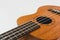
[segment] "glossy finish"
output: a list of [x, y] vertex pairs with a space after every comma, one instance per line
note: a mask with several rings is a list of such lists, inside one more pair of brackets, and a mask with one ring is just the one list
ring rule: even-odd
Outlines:
[[55, 39], [59, 37], [60, 35], [60, 15], [55, 14], [47, 10], [52, 9], [60, 10], [60, 6], [56, 6], [46, 5], [47, 6], [43, 6], [39, 8], [38, 8], [37, 12], [30, 15], [25, 16], [18, 18], [17, 23], [19, 25], [20, 25], [31, 20], [35, 22], [36, 22], [35, 18], [41, 16], [45, 16], [50, 18], [51, 20], [52, 18], [52, 23], [48, 24], [44, 24], [38, 23], [36, 24], [39, 24], [41, 28], [38, 29], [31, 33], [29, 34], [39, 39], [41, 38], [42, 39], [50, 40], [51, 39]]

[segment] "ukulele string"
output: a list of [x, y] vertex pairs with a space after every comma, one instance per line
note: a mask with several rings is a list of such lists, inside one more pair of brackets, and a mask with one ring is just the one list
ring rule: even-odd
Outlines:
[[49, 15], [47, 15], [50, 16], [51, 18], [52, 14], [51, 16]]
[[[52, 17], [52, 15], [48, 14], [48, 16]], [[19, 34], [18, 33], [18, 35], [19, 35]]]
[[[28, 29], [22, 32], [23, 33], [18, 33], [18, 35], [15, 35], [15, 36], [11, 38], [11, 37], [8, 39], [12, 39], [18, 37], [19, 35], [24, 34], [30, 30], [37, 26], [36, 24], [33, 28], [31, 25], [31, 28], [29, 27], [27, 28], [30, 28], [30, 29], [25, 28]], [[33, 25], [34, 25], [34, 24], [33, 23]], [[23, 28], [23, 30], [24, 30], [24, 29]], [[18, 30], [18, 32], [19, 32], [19, 31]], [[22, 35], [22, 36], [23, 36], [24, 35]]]
[[[50, 17], [50, 18], [56, 15], [54, 14], [51, 15], [51, 14], [47, 14], [48, 17]], [[54, 27], [51, 27], [51, 29], [48, 29], [51, 30], [52, 28], [55, 28], [55, 27], [57, 24], [51, 25], [54, 26]], [[41, 35], [48, 32], [48, 31], [41, 33]], [[43, 20], [46, 19], [45, 17], [44, 19], [40, 20], [41, 22]], [[39, 24], [38, 22], [37, 24]], [[40, 17], [40, 16], [37, 16]], [[48, 21], [48, 20], [45, 20]], [[44, 21], [45, 22], [45, 21]], [[43, 23], [43, 22], [42, 22]], [[55, 26], [54, 25], [55, 25]]]
[[4, 32], [1, 36], [0, 34], [0, 37], [4, 37], [9, 35], [19, 30], [20, 29], [25, 28], [25, 26], [27, 26], [31, 24], [33, 22], [29, 22], [20, 26], [23, 26], [19, 28], [19, 27], [13, 29], [15, 30], [10, 30], [10, 33], [9, 31], [5, 33]]
[[[52, 15], [48, 14], [49, 17], [55, 16], [55, 14]], [[43, 20], [43, 19], [42, 18], [42, 20]], [[45, 33], [45, 32], [44, 31], [44, 33]]]
[[[51, 14], [47, 15], [50, 17], [55, 16], [53, 15], [49, 15]], [[18, 33], [18, 35], [19, 35], [19, 34]]]
[[[6, 36], [9, 37], [8, 39], [13, 39], [15, 37], [16, 38], [16, 36], [21, 35], [22, 33], [26, 32], [22, 30], [24, 30], [28, 28], [31, 26], [24, 28], [21, 30], [16, 32], [16, 33], [13, 33], [12, 35], [15, 35], [15, 36], [13, 36], [11, 37], [11, 35], [10, 36]], [[36, 27], [37, 25], [33, 24], [32, 25], [30, 24], [32, 26], [35, 25]], [[23, 31], [21, 34], [20, 31]], [[30, 29], [26, 30], [27, 31], [30, 30]], [[31, 30], [33, 27], [31, 27]], [[15, 35], [15, 34], [18, 34], [18, 35]], [[3, 39], [6, 39], [5, 37]], [[18, 34], [19, 33], [19, 34]]]

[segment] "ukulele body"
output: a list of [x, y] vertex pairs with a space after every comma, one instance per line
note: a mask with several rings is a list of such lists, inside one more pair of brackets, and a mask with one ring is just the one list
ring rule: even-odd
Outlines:
[[60, 10], [60, 7], [56, 6], [46, 5], [48, 6], [45, 6], [38, 8], [37, 12], [33, 14], [25, 16], [18, 18], [17, 23], [19, 25], [20, 25], [27, 22], [32, 20], [33, 22], [37, 22], [35, 19], [36, 17], [43, 16], [47, 17], [53, 20], [52, 21], [50, 24], [44, 24], [38, 23], [40, 26], [40, 28], [30, 33], [30, 35], [31, 35], [39, 39], [47, 39], [45, 40], [55, 39], [59, 37], [60, 35], [60, 15], [52, 13], [53, 12], [48, 11], [48, 9], [55, 9]]

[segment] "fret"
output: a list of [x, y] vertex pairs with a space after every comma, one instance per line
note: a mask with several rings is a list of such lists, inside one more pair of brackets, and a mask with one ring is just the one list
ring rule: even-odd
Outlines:
[[2, 36], [3, 37], [7, 36], [14, 32], [19, 30], [20, 29], [25, 28], [23, 27], [27, 26], [32, 23], [31, 21], [22, 25], [20, 26], [22, 27], [17, 27], [11, 30], [4, 33], [0, 35], [0, 38]]
[[[19, 38], [23, 36], [24, 35], [25, 35], [30, 32], [34, 30], [32, 29], [38, 28], [37, 25], [32, 25], [32, 26], [26, 29], [24, 30], [26, 31], [21, 31], [23, 32], [19, 33], [13, 37], [9, 37], [11, 38], [9, 39], [13, 38], [12, 39], [16, 38], [20, 37]], [[33, 26], [35, 27], [32, 27]]]
[[[12, 30], [12, 31], [11, 30], [1, 35], [0, 37], [0, 39], [2, 39], [2, 40], [6, 40], [6, 39], [14, 39], [14, 38], [16, 39], [22, 36], [24, 36], [26, 34], [34, 30], [33, 29], [35, 30], [35, 29], [39, 28], [39, 26], [35, 23], [31, 21], [25, 24], [23, 24], [23, 26], [20, 26], [21, 27], [15, 28], [15, 30]], [[11, 31], [11, 32], [10, 32]]]
[[[29, 30], [26, 30], [21, 33], [19, 33], [19, 34], [14, 36], [14, 37], [10, 37], [10, 40], [13, 40], [15, 38], [17, 39], [25, 35], [27, 35], [26, 31], [27, 33], [28, 31], [28, 33], [34, 30], [30, 29], [27, 29]], [[37, 27], [37, 26], [38, 25], [34, 26]], [[33, 28], [35, 27], [30, 27]], [[23, 34], [23, 35], [22, 36], [22, 34]]]
[[[24, 29], [29, 28], [27, 27], [25, 28], [21, 29], [13, 33], [10, 34], [12, 35], [10, 35], [5, 37], [9, 38], [7, 37], [11, 38], [9, 37], [12, 36], [11, 37], [17, 34], [17, 32], [18, 34], [20, 30], [20, 32], [26, 30]], [[31, 22], [28, 26], [32, 24]], [[4, 37], [4, 39], [5, 39], [5, 38]]]

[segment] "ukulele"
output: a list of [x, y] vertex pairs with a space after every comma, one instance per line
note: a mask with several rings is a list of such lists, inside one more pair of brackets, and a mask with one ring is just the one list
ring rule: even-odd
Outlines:
[[2, 34], [0, 34], [0, 40], [18, 40], [16, 39], [21, 38], [26, 35], [29, 34], [39, 39], [53, 40], [58, 38], [59, 36], [60, 38], [60, 6], [56, 6], [46, 5], [47, 6], [43, 6], [39, 8], [38, 8], [37, 12], [34, 14], [25, 16], [18, 18], [17, 22], [18, 26], [19, 27], [17, 27]]

